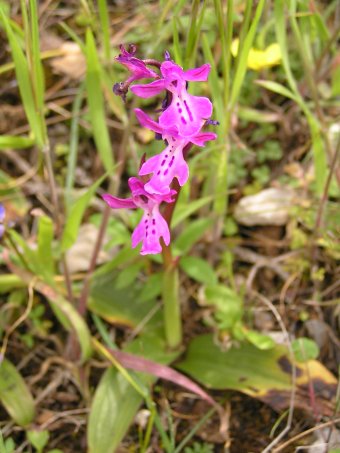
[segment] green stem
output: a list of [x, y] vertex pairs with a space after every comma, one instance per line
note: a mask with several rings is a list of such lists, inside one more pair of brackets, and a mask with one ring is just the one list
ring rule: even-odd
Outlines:
[[182, 326], [179, 295], [179, 273], [176, 265], [172, 265], [164, 269], [162, 294], [164, 307], [163, 306], [165, 334], [168, 347], [171, 349], [175, 349], [179, 348], [182, 342]]
[[[182, 325], [179, 292], [179, 274], [177, 264], [177, 260], [173, 258], [171, 246], [166, 246], [163, 241], [162, 245], [163, 267], [164, 269], [162, 287], [163, 311], [163, 315], [166, 341], [169, 349], [175, 349], [179, 348], [182, 342]], [[174, 188], [177, 192], [174, 202], [166, 206], [163, 216], [167, 222], [170, 230], [171, 221], [174, 210], [181, 188], [176, 179], [173, 184]]]

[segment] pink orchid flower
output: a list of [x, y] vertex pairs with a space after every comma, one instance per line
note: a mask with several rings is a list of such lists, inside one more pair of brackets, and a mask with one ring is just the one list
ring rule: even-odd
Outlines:
[[153, 175], [147, 184], [145, 184], [145, 189], [150, 193], [163, 195], [170, 192], [170, 185], [173, 179], [176, 177], [181, 187], [185, 184], [189, 176], [189, 170], [188, 165], [183, 156], [183, 150], [189, 143], [193, 143], [201, 147], [209, 140], [215, 140], [216, 134], [209, 132], [199, 132], [194, 135], [188, 137], [182, 138], [174, 125], [172, 129], [165, 128], [153, 120], [140, 109], [135, 109], [136, 115], [141, 125], [150, 129], [161, 135], [163, 139], [167, 141], [167, 146], [163, 152], [148, 159], [142, 166], [138, 175], [147, 175], [153, 172]]
[[120, 50], [121, 52], [115, 59], [129, 70], [131, 76], [124, 82], [116, 83], [113, 87], [113, 91], [116, 95], [121, 96], [125, 101], [127, 92], [131, 83], [136, 80], [147, 78], [158, 78], [160, 77], [157, 73], [150, 69], [146, 66], [145, 62], [139, 59], [134, 56], [136, 52], [136, 46], [132, 45], [129, 45], [129, 51], [125, 49], [123, 45], [120, 45]]
[[135, 177], [131, 177], [128, 182], [132, 194], [132, 198], [123, 199], [115, 197], [109, 194], [104, 194], [102, 197], [107, 204], [114, 209], [127, 208], [131, 209], [140, 208], [144, 210], [144, 214], [140, 222], [132, 233], [132, 247], [134, 248], [142, 241], [142, 248], [140, 252], [141, 255], [161, 253], [162, 249], [159, 238], [163, 238], [165, 245], [169, 245], [170, 241], [170, 235], [169, 228], [167, 223], [160, 213], [159, 208], [162, 202], [170, 203], [174, 202], [173, 197], [177, 192], [173, 190], [164, 195], [149, 194], [145, 189], [143, 182]]
[[134, 56], [136, 52], [136, 48], [134, 45], [130, 45], [129, 48], [130, 52], [125, 49], [123, 45], [121, 45], [120, 48], [121, 53], [115, 58], [118, 62], [122, 64], [129, 70], [131, 74], [127, 81], [130, 82], [141, 79], [146, 78], [159, 78], [158, 74], [152, 70], [148, 68], [144, 62]]
[[131, 87], [131, 91], [135, 94], [143, 98], [147, 98], [156, 95], [165, 89], [172, 93], [171, 103], [160, 116], [159, 120], [159, 124], [164, 127], [170, 128], [177, 126], [179, 135], [183, 137], [191, 136], [199, 132], [206, 119], [210, 118], [212, 111], [212, 104], [208, 98], [190, 95], [187, 91], [187, 82], [192, 81], [206, 81], [210, 71], [210, 64], [205, 64], [198, 68], [190, 69], [185, 71], [178, 65], [170, 61], [164, 61], [161, 65], [160, 70], [163, 77], [159, 80], [143, 85], [138, 84]]

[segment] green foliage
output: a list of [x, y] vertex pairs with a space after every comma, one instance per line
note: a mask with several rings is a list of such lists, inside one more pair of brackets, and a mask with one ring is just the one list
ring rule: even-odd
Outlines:
[[14, 440], [11, 438], [7, 438], [5, 441], [3, 438], [1, 430], [0, 431], [0, 453], [14, 453], [16, 447], [15, 444]]
[[319, 348], [316, 342], [308, 338], [302, 337], [292, 341], [292, 347], [296, 360], [303, 363], [308, 361], [317, 358], [319, 354]]
[[41, 431], [35, 430], [28, 430], [26, 433], [28, 439], [31, 445], [36, 449], [37, 453], [42, 453], [44, 449], [44, 448], [47, 444], [49, 439], [49, 432], [45, 430]]
[[191, 447], [187, 447], [184, 449], [184, 453], [212, 453], [214, 452], [214, 448], [212, 444], [194, 442], [192, 446]]
[[0, 400], [3, 405], [16, 423], [22, 426], [26, 426], [33, 420], [35, 413], [35, 406], [33, 398], [29, 389], [24, 380], [13, 364], [5, 358], [0, 363]]

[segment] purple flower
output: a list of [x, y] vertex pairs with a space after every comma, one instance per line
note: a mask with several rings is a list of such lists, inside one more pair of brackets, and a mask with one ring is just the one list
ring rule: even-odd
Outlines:
[[189, 143], [193, 143], [199, 146], [203, 146], [206, 141], [216, 139], [216, 134], [208, 132], [199, 132], [192, 136], [183, 138], [179, 134], [176, 125], [168, 129], [163, 127], [152, 119], [140, 109], [135, 109], [136, 115], [141, 125], [150, 129], [161, 135], [163, 139], [167, 141], [167, 146], [165, 150], [159, 154], [148, 159], [142, 166], [138, 175], [146, 175], [152, 173], [154, 174], [146, 185], [144, 189], [153, 194], [166, 194], [170, 192], [170, 184], [175, 177], [182, 187], [188, 179], [189, 173], [189, 168], [183, 156], [183, 150]]
[[149, 69], [143, 61], [139, 59], [134, 56], [136, 52], [136, 48], [134, 45], [130, 45], [129, 48], [130, 52], [125, 49], [123, 45], [121, 45], [120, 48], [121, 53], [115, 58], [118, 62], [122, 64], [129, 70], [131, 74], [127, 80], [130, 84], [132, 81], [141, 79], [146, 78], [159, 78], [159, 75], [155, 72]]
[[133, 93], [141, 97], [146, 98], [156, 95], [165, 89], [172, 93], [171, 103], [160, 116], [159, 120], [159, 124], [164, 127], [170, 128], [177, 126], [178, 132], [180, 136], [185, 137], [191, 136], [199, 132], [205, 122], [212, 115], [212, 105], [209, 99], [205, 97], [192, 96], [187, 91], [187, 82], [192, 81], [206, 81], [210, 71], [210, 64], [203, 64], [201, 67], [184, 71], [181, 67], [171, 61], [164, 61], [161, 65], [160, 69], [163, 77], [160, 79], [145, 85], [135, 85], [130, 89]]
[[4, 224], [3, 224], [5, 217], [5, 209], [3, 205], [1, 203], [0, 205], [0, 240], [3, 235], [5, 230]]
[[138, 80], [145, 78], [159, 78], [158, 74], [152, 70], [148, 68], [144, 62], [134, 56], [136, 52], [136, 46], [132, 45], [129, 45], [129, 50], [126, 50], [122, 44], [120, 48], [121, 53], [115, 58], [118, 62], [122, 64], [128, 69], [130, 73], [130, 77], [124, 82], [116, 83], [113, 87], [113, 91], [116, 95], [121, 96], [125, 101], [126, 95], [130, 85], [133, 81]]
[[105, 202], [113, 209], [128, 208], [132, 209], [141, 208], [144, 210], [144, 214], [140, 222], [135, 229], [132, 235], [132, 247], [134, 248], [142, 241], [142, 248], [140, 252], [143, 255], [160, 253], [162, 249], [159, 238], [163, 238], [165, 245], [169, 245], [170, 241], [170, 234], [168, 224], [159, 212], [159, 207], [162, 202], [170, 203], [174, 201], [173, 197], [177, 192], [173, 190], [165, 195], [161, 195], [151, 194], [146, 191], [144, 187], [144, 183], [135, 177], [131, 177], [128, 182], [132, 194], [132, 198], [123, 199], [115, 197], [109, 194], [105, 194], [102, 196]]

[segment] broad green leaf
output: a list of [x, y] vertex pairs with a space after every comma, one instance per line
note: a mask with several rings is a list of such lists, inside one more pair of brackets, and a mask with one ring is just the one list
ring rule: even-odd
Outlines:
[[155, 301], [152, 299], [145, 300], [145, 296], [139, 297], [144, 286], [137, 281], [123, 288], [117, 286], [117, 275], [120, 276], [116, 271], [103, 276], [96, 277], [92, 284], [88, 307], [91, 311], [100, 316], [109, 322], [135, 327], [147, 316], [155, 305]]
[[89, 453], [114, 453], [119, 444], [125, 435], [142, 401], [142, 397], [115, 368], [109, 368], [104, 374], [96, 390], [90, 412], [88, 426], [88, 439]]
[[149, 276], [148, 277], [145, 283], [144, 283], [139, 295], [139, 300], [141, 303], [146, 301], [153, 300], [155, 301], [157, 297], [161, 294], [162, 286], [162, 274], [160, 271], [159, 273], [155, 273]]
[[70, 213], [67, 219], [64, 229], [62, 237], [61, 246], [62, 251], [64, 252], [72, 246], [75, 242], [77, 238], [79, 229], [83, 215], [91, 199], [94, 195], [97, 189], [100, 185], [107, 175], [105, 174], [94, 183], [74, 204], [70, 209]]
[[182, 257], [180, 261], [180, 265], [181, 269], [185, 271], [188, 276], [201, 283], [209, 285], [217, 284], [217, 277], [213, 269], [209, 263], [205, 260], [199, 257], [187, 256], [186, 257]]
[[[89, 449], [89, 453], [114, 453], [128, 430], [143, 399], [136, 389], [132, 387], [123, 375], [118, 372], [115, 368], [109, 368], [102, 377], [101, 381], [96, 390], [92, 404], [90, 413], [87, 433]], [[163, 364], [168, 364], [177, 357], [178, 353], [167, 353], [165, 342], [160, 334], [154, 334], [152, 335], [143, 335], [128, 345], [127, 351], [133, 353], [138, 354]], [[139, 382], [141, 386], [151, 385], [156, 379], [149, 375], [129, 372], [131, 376]]]
[[90, 29], [87, 29], [86, 34], [86, 60], [87, 64], [86, 81], [87, 97], [88, 101], [90, 118], [93, 130], [93, 134], [96, 146], [106, 171], [112, 171], [114, 161], [106, 119], [103, 96], [101, 90], [101, 73], [99, 60], [94, 38]]
[[205, 232], [212, 224], [212, 220], [208, 218], [204, 218], [202, 219], [195, 220], [188, 225], [188, 226], [184, 228], [183, 232], [176, 238], [173, 245], [178, 252], [183, 255], [187, 254], [194, 244], [202, 237]]
[[35, 142], [33, 138], [21, 136], [0, 135], [0, 148], [1, 150], [8, 149], [21, 149], [28, 148], [34, 145]]
[[117, 278], [115, 283], [116, 287], [118, 290], [123, 289], [132, 284], [137, 278], [140, 273], [141, 269], [143, 268], [145, 263], [143, 261], [139, 260], [138, 261], [128, 266], [120, 272]]
[[[327, 405], [336, 392], [337, 381], [333, 375], [319, 362], [312, 360], [308, 362], [308, 367], [291, 362], [286, 346], [279, 345], [267, 350], [261, 350], [247, 342], [223, 351], [216, 343], [212, 335], [197, 336], [190, 345], [185, 359], [175, 366], [185, 372], [200, 383], [210, 388], [219, 390], [228, 389], [237, 390], [266, 402], [276, 409], [281, 410], [288, 407], [290, 402], [292, 375], [293, 366], [295, 366], [296, 374], [297, 395], [301, 392], [301, 397], [295, 400], [296, 406], [309, 409], [309, 400], [305, 398], [305, 390], [315, 380], [320, 390], [318, 397], [319, 410], [322, 410], [322, 404]], [[328, 395], [323, 403], [322, 391]]]
[[35, 406], [33, 398], [25, 382], [13, 364], [6, 359], [4, 359], [0, 364], [0, 400], [3, 405], [14, 421], [18, 424], [22, 426], [28, 425], [33, 420], [35, 413]]

